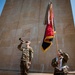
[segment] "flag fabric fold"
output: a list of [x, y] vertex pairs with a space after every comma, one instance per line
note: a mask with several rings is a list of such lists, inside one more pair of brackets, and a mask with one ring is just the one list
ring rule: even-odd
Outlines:
[[46, 14], [45, 17], [45, 23], [46, 27], [44, 36], [42, 44], [42, 47], [43, 51], [47, 51], [48, 49], [52, 44], [52, 43], [54, 36], [55, 30], [54, 21], [54, 17], [53, 12], [52, 3], [50, 3], [47, 8]]

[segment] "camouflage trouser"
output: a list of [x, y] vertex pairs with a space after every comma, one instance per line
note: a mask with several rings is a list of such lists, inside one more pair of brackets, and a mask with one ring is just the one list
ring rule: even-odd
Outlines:
[[63, 70], [59, 71], [59, 70], [55, 68], [54, 71], [54, 75], [67, 75], [67, 73], [63, 73], [65, 72]]
[[29, 70], [30, 66], [29, 62], [23, 61], [21, 61], [20, 65], [21, 71], [21, 75], [27, 75]]

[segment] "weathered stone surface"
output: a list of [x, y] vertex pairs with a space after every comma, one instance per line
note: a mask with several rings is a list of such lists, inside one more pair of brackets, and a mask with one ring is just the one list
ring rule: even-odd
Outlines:
[[34, 60], [33, 58], [32, 63], [30, 71], [35, 72], [53, 72], [53, 69], [51, 65], [51, 60], [56, 56], [57, 52], [56, 50], [57, 50], [56, 44], [58, 44], [59, 50], [60, 48], [65, 52], [67, 52], [70, 56], [70, 58], [68, 64], [70, 66], [70, 70], [75, 70], [75, 64], [74, 66], [75, 60], [75, 54], [74, 56], [75, 50], [75, 31], [73, 23], [72, 13], [71, 10], [70, 1], [68, 0], [52, 0], [53, 4], [54, 12], [54, 16], [56, 31], [57, 39], [57, 43], [56, 41], [56, 37], [54, 38], [53, 43], [53, 44], [48, 51], [44, 53], [41, 49], [41, 46], [44, 35], [45, 30], [44, 19], [46, 10], [49, 0], [7, 0], [7, 1], [2, 14], [0, 17], [0, 69], [13, 70], [20, 70], [20, 66], [19, 68], [20, 62], [21, 53], [17, 48], [18, 43], [19, 45], [19, 38], [21, 37], [25, 40], [30, 40], [32, 42], [31, 46], [33, 47], [34, 51]]

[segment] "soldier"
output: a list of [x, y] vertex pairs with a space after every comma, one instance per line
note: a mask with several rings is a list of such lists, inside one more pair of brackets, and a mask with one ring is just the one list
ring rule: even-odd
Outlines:
[[58, 50], [58, 54], [56, 58], [53, 59], [51, 64], [54, 68], [54, 75], [67, 75], [68, 69], [69, 68], [66, 64], [69, 58], [69, 55], [66, 53], [62, 52], [62, 50]]
[[[20, 39], [22, 38], [18, 39], [22, 42], [18, 45], [18, 49], [22, 51], [22, 55], [20, 65], [21, 71], [21, 75], [27, 75], [31, 64], [31, 60], [33, 57], [33, 51], [32, 47], [30, 47], [31, 42], [30, 41], [26, 41], [26, 42], [23, 40]], [[23, 45], [25, 42], [26, 46], [27, 47], [22, 47], [22, 43]]]

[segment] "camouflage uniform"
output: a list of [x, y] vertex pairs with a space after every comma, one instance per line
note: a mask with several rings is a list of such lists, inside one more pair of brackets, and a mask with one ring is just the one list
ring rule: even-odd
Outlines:
[[27, 75], [31, 64], [31, 58], [33, 58], [33, 49], [31, 47], [29, 48], [22, 47], [22, 43], [21, 42], [19, 46], [18, 44], [18, 49], [22, 51], [22, 55], [20, 65], [21, 71], [21, 75]]
[[[55, 57], [53, 60], [52, 58], [52, 63], [51, 64], [54, 68], [54, 75], [67, 75], [67, 73], [65, 73], [63, 69], [61, 70], [60, 70], [57, 68], [59, 64], [58, 61], [57, 62]], [[67, 53], [63, 53], [62, 56], [64, 57], [59, 60], [63, 59], [62, 60], [62, 67], [65, 66], [69, 58], [69, 57]]]

